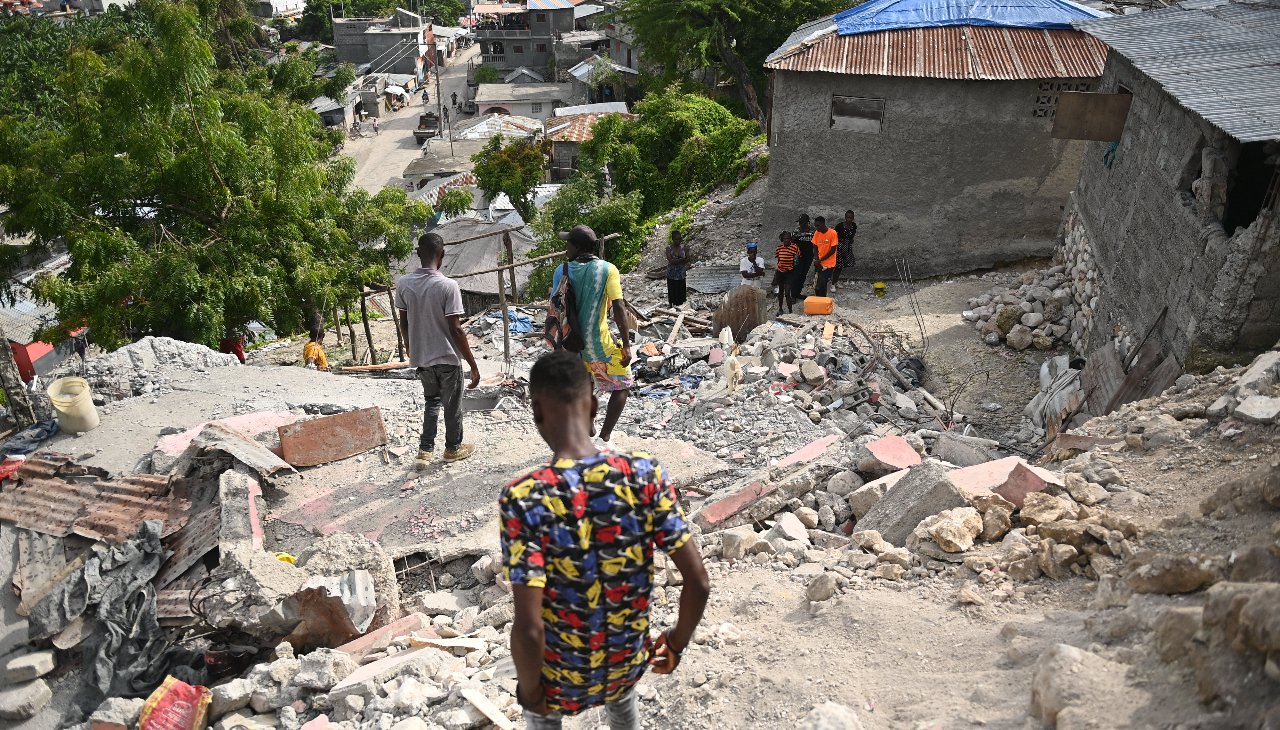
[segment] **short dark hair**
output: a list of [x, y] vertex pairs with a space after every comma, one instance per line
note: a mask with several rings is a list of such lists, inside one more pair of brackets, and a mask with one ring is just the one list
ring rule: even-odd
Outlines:
[[424, 268], [434, 265], [436, 257], [443, 251], [445, 244], [444, 239], [437, 233], [432, 232], [423, 234], [418, 240], [418, 252], [420, 261]]
[[825, 224], [825, 217], [823, 216], [817, 216], [814, 220], [815, 223], [818, 223]]
[[855, 214], [853, 210], [846, 210], [846, 215], [854, 216]]
[[537, 360], [530, 370], [529, 379], [529, 391], [531, 396], [544, 396], [569, 401], [590, 395], [592, 386], [592, 378], [580, 355], [564, 350], [557, 350], [544, 355]]
[[312, 327], [309, 331], [310, 338], [314, 341], [317, 341], [323, 338], [325, 331], [323, 327]]
[[783, 241], [791, 237], [791, 231], [782, 231], [779, 235], [779, 241]]

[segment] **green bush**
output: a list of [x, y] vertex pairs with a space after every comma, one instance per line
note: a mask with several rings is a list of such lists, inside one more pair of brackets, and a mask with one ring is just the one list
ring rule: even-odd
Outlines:
[[475, 83], [480, 84], [495, 84], [501, 82], [501, 76], [497, 68], [490, 66], [480, 66], [475, 69], [474, 78]]
[[765, 175], [764, 173], [756, 172], [744, 178], [735, 186], [734, 197], [737, 197], [753, 183]]

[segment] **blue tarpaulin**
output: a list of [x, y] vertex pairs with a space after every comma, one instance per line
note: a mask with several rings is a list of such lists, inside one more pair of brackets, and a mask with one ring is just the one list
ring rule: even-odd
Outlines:
[[1103, 17], [1105, 13], [1065, 0], [871, 0], [834, 16], [840, 36], [886, 30], [966, 25], [1032, 28], [1071, 28], [1071, 22]]
[[[532, 319], [527, 315], [522, 314], [512, 309], [508, 309], [509, 325], [509, 332], [512, 334], [526, 334], [533, 331], [533, 326]], [[485, 319], [501, 319], [502, 313], [491, 313]]]

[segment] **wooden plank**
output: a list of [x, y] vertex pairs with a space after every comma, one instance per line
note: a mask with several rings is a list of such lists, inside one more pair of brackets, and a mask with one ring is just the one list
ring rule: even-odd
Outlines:
[[1089, 397], [1085, 407], [1090, 414], [1097, 416], [1106, 415], [1105, 407], [1111, 400], [1124, 378], [1124, 374], [1118, 353], [1112, 343], [1108, 343], [1089, 355], [1081, 375], [1081, 384], [1084, 391]]
[[1142, 400], [1158, 396], [1166, 389], [1172, 386], [1177, 379], [1183, 374], [1183, 370], [1173, 355], [1169, 355], [1149, 375], [1147, 383], [1137, 400]]
[[1137, 400], [1142, 391], [1143, 384], [1159, 360], [1161, 346], [1156, 340], [1150, 340], [1140, 350], [1136, 359], [1107, 406], [1106, 410], [1102, 415], [1111, 413], [1122, 405]]
[[831, 345], [835, 330], [835, 323], [828, 321], [824, 323], [822, 338], [823, 342], [828, 346]]
[[386, 431], [380, 408], [377, 406], [287, 425], [278, 428], [284, 460], [295, 466], [309, 466], [326, 463], [358, 454], [387, 443]]
[[340, 372], [356, 372], [379, 371], [411, 367], [408, 362], [391, 362], [375, 365], [352, 366], [340, 368]]
[[673, 344], [678, 337], [680, 328], [685, 318], [685, 313], [681, 312], [678, 316], [666, 342], [669, 344]]

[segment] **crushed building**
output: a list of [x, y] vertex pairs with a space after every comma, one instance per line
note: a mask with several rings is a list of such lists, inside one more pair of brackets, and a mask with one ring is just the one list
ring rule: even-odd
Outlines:
[[1132, 99], [1121, 132], [1112, 140], [1087, 141], [1079, 179], [1065, 216], [1060, 254], [1073, 277], [1078, 311], [1071, 342], [1081, 353], [1093, 350], [1117, 335], [1132, 345], [1149, 333], [1193, 373], [1247, 361], [1280, 339], [1280, 223], [1276, 223], [1280, 175], [1280, 3], [1215, 2], [1188, 3], [1147, 13], [1082, 21], [1075, 26], [1111, 47], [1099, 91]]
[[763, 215], [767, 240], [794, 227], [798, 213], [837, 219], [853, 208], [859, 225], [856, 277], [896, 275], [895, 258], [910, 250], [916, 276], [956, 272], [1053, 252], [1062, 212], [1079, 171], [1085, 144], [1050, 137], [1059, 94], [1064, 91], [1093, 91], [1102, 75], [1107, 46], [1070, 24], [1100, 14], [1074, 3], [1041, 1], [1010, 8], [989, 1], [963, 6], [924, 0], [877, 0], [801, 26], [764, 64], [772, 73], [772, 102], [768, 125], [770, 153], [768, 198]]

